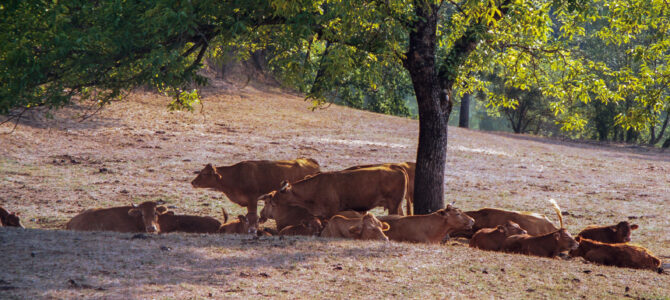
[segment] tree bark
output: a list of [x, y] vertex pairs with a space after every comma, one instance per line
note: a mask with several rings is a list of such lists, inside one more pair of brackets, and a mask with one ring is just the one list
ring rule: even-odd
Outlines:
[[470, 96], [472, 96], [468, 93], [464, 94], [461, 100], [461, 103], [459, 117], [459, 127], [464, 128], [469, 128], [470, 106]]

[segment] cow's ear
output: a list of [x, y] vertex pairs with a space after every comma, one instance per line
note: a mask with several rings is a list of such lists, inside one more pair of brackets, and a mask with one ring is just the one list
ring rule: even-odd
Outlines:
[[447, 214], [447, 209], [440, 209], [442, 210], [438, 210], [438, 214], [442, 216], [446, 216]]
[[390, 225], [388, 223], [384, 222], [382, 222], [382, 231], [388, 231], [390, 229]]
[[140, 217], [142, 214], [140, 210], [136, 208], [133, 208], [128, 211], [128, 215], [135, 217]]
[[281, 185], [280, 192], [286, 192], [290, 190], [291, 188], [291, 184], [286, 180], [285, 180], [281, 182], [280, 187]]
[[361, 234], [362, 230], [362, 228], [359, 224], [359, 226], [351, 226], [348, 231], [349, 231], [350, 234], [355, 235], [357, 236]]
[[557, 232], [553, 234], [554, 239], [557, 241], [559, 241], [561, 236], [562, 235], [558, 232]]
[[615, 232], [615, 234], [618, 230], [618, 228], [616, 227], [611, 227], [612, 232]]
[[580, 236], [576, 236], [575, 239], [575, 241], [579, 243], [580, 241], [581, 243], [582, 237]]
[[630, 227], [631, 230], [635, 230], [639, 228], [640, 227], [636, 224], [632, 224]]
[[163, 214], [167, 212], [169, 210], [164, 206], [157, 206], [156, 208], [156, 212], [159, 214]]

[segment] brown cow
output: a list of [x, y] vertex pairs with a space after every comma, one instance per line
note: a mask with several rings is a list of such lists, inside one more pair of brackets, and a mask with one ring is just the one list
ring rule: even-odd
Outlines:
[[[158, 224], [159, 223], [161, 233], [175, 232], [198, 233], [217, 233], [222, 224], [215, 218], [206, 216], [184, 215], [176, 215], [170, 211], [160, 215], [159, 216]], [[227, 214], [224, 209], [224, 223], [227, 222]]]
[[269, 161], [265, 160], [255, 161], [245, 161], [229, 166], [214, 167], [210, 164], [200, 171], [198, 175], [191, 183], [195, 188], [208, 188], [223, 192], [231, 201], [248, 209], [247, 218], [250, 222], [250, 232], [255, 233], [258, 221], [257, 202], [258, 197], [274, 190], [284, 180], [296, 181], [319, 171], [319, 165], [315, 160], [308, 158], [299, 158], [294, 160], [282, 161]]
[[16, 212], [12, 213], [8, 211], [2, 207], [0, 207], [0, 227], [16, 227], [25, 228], [21, 222], [19, 217], [20, 213]]
[[347, 238], [363, 240], [376, 240], [389, 241], [388, 237], [383, 233], [391, 228], [388, 223], [379, 221], [372, 213], [367, 213], [359, 218], [349, 218], [338, 214], [332, 217], [328, 222], [326, 226], [321, 233], [320, 237], [343, 238]]
[[517, 224], [509, 220], [505, 225], [499, 225], [495, 228], [484, 228], [477, 231], [469, 241], [469, 246], [473, 248], [477, 248], [485, 250], [495, 251], [499, 251], [506, 238], [512, 235], [527, 234], [527, 231], [523, 229]]
[[538, 236], [534, 236], [527, 234], [513, 235], [506, 238], [502, 246], [502, 250], [508, 252], [539, 256], [552, 258], [556, 256], [561, 252], [576, 249], [579, 244], [574, 240], [570, 234], [564, 227], [563, 221], [560, 209], [557, 204], [552, 198], [550, 200], [558, 216], [560, 222], [561, 228], [553, 232]]
[[615, 225], [609, 226], [597, 226], [593, 225], [589, 226], [584, 229], [577, 235], [587, 239], [601, 242], [606, 243], [621, 243], [630, 242], [631, 231], [638, 228], [637, 224], [630, 225], [627, 221], [622, 221]]
[[444, 240], [451, 232], [459, 230], [467, 230], [474, 224], [474, 220], [463, 213], [458, 209], [449, 204], [446, 208], [437, 211], [426, 215], [400, 216], [383, 216], [378, 218], [382, 221], [387, 222], [390, 226], [390, 230], [385, 233], [391, 240], [421, 243], [438, 243]]
[[656, 271], [661, 271], [661, 261], [646, 249], [642, 247], [623, 243], [612, 244], [595, 241], [577, 236], [576, 240], [579, 242], [579, 247], [570, 253], [573, 257], [581, 256], [588, 261], [594, 262], [600, 264], [621, 267], [643, 269], [650, 269]]
[[148, 201], [139, 205], [125, 206], [119, 207], [90, 209], [86, 210], [72, 218], [66, 225], [66, 229], [82, 231], [106, 231], [129, 232], [149, 232], [153, 233], [160, 232], [160, 226], [158, 222], [159, 215], [164, 214], [168, 210], [163, 206], [159, 206], [156, 202]]
[[294, 236], [298, 235], [309, 236], [314, 236], [312, 235], [318, 236], [323, 229], [323, 226], [321, 222], [318, 218], [313, 217], [309, 220], [305, 220], [299, 225], [292, 225], [284, 227], [279, 233], [279, 235], [289, 235]]
[[390, 167], [373, 167], [333, 172], [320, 173], [291, 184], [285, 181], [280, 190], [271, 192], [260, 197], [259, 200], [264, 200], [266, 204], [277, 205], [299, 206], [306, 209], [311, 215], [325, 219], [332, 217], [339, 211], [350, 209], [361, 211], [366, 211], [378, 206], [382, 206], [388, 210], [390, 214], [402, 214], [401, 202], [405, 198], [407, 174], [402, 168], [395, 166]]
[[361, 165], [348, 168], [345, 170], [351, 170], [379, 166], [389, 166], [393, 165], [398, 166], [404, 169], [408, 176], [407, 184], [406, 199], [406, 215], [413, 215], [413, 206], [414, 182], [416, 166], [415, 162], [406, 162], [404, 163], [389, 163], [374, 165]]
[[[229, 234], [245, 234], [249, 233], [250, 224], [246, 216], [242, 215], [238, 215], [238, 220], [232, 221], [228, 223], [224, 224], [218, 229], [218, 233]], [[257, 232], [253, 233], [257, 235]]]
[[504, 225], [508, 220], [516, 223], [523, 229], [527, 231], [529, 235], [536, 236], [554, 232], [558, 229], [545, 216], [540, 214], [529, 212], [510, 211], [492, 208], [483, 208], [478, 210], [464, 212], [475, 220], [472, 230], [455, 232], [452, 236], [466, 237], [469, 238], [477, 231], [484, 228], [494, 228], [500, 225]]
[[312, 217], [307, 210], [301, 207], [282, 205], [269, 201], [265, 201], [264, 206], [260, 213], [260, 223], [264, 223], [268, 219], [275, 219], [277, 230], [281, 230], [288, 226], [300, 226], [305, 221], [309, 221]]

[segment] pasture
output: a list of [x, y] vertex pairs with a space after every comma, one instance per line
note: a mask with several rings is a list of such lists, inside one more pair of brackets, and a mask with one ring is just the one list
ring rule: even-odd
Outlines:
[[[280, 160], [306, 156], [318, 160], [323, 170], [336, 170], [362, 164], [415, 160], [418, 131], [418, 121], [333, 106], [312, 112], [302, 97], [266, 88], [247, 87], [240, 90], [217, 81], [203, 92], [203, 107], [195, 112], [169, 112], [165, 107], [168, 99], [152, 93], [135, 92], [122, 103], [114, 103], [82, 123], [76, 116], [92, 112], [83, 107], [69, 107], [48, 118], [37, 110], [24, 117], [13, 133], [0, 135], [0, 205], [20, 213], [26, 229], [0, 228], [0, 253], [3, 269], [0, 275], [1, 298], [245, 298], [256, 297], [295, 298], [465, 298], [670, 298], [670, 275], [648, 271], [599, 266], [578, 260], [549, 259], [474, 250], [458, 239], [443, 245], [422, 245], [321, 239], [179, 234], [151, 235], [70, 232], [62, 229], [67, 220], [85, 208], [123, 205], [162, 198], [174, 212], [221, 217], [222, 206], [233, 216], [246, 212], [218, 192], [192, 188], [190, 182], [205, 164], [226, 165], [249, 159]], [[445, 199], [464, 211], [487, 207], [540, 212], [558, 224], [547, 198], [556, 198], [563, 211], [566, 226], [573, 235], [589, 224], [614, 224], [625, 219], [640, 226], [632, 235], [632, 242], [648, 248], [667, 263], [670, 257], [670, 152], [612, 144], [580, 143], [522, 135], [481, 132], [450, 127], [445, 194]], [[13, 123], [1, 126], [2, 133], [12, 131]]]

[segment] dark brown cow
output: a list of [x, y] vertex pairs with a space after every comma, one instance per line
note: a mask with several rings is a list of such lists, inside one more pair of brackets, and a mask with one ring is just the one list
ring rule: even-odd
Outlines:
[[318, 236], [323, 229], [323, 225], [318, 218], [313, 217], [309, 220], [305, 220], [299, 225], [292, 225], [284, 227], [279, 233], [279, 235], [286, 235], [295, 236], [299, 235], [306, 236], [314, 236], [312, 235]]
[[247, 218], [250, 222], [250, 232], [255, 233], [258, 221], [257, 202], [258, 197], [276, 189], [283, 180], [295, 181], [301, 179], [310, 174], [319, 172], [319, 165], [315, 160], [308, 158], [300, 158], [295, 160], [281, 161], [245, 161], [229, 166], [214, 167], [210, 164], [200, 171], [198, 175], [191, 183], [195, 188], [208, 188], [223, 192], [231, 201], [248, 209]]
[[[184, 215], [176, 215], [170, 211], [160, 215], [159, 216], [158, 224], [159, 223], [161, 233], [177, 232], [196, 233], [217, 233], [222, 224], [215, 218], [206, 216]], [[227, 220], [227, 214], [224, 209], [224, 224]]]
[[379, 217], [380, 221], [386, 222], [390, 225], [390, 229], [386, 233], [390, 240], [423, 243], [438, 243], [444, 240], [451, 232], [459, 230], [467, 230], [474, 224], [474, 220], [463, 213], [458, 209], [453, 207], [449, 204], [446, 208], [442, 209], [430, 214], [424, 215], [402, 216], [383, 216]]
[[615, 225], [609, 226], [594, 226], [596, 225], [589, 226], [584, 229], [577, 235], [587, 239], [601, 242], [606, 243], [621, 243], [630, 242], [631, 231], [638, 228], [637, 224], [630, 225], [627, 221], [622, 221]]
[[563, 221], [560, 209], [557, 204], [553, 199], [550, 199], [558, 216], [560, 222], [561, 228], [553, 232], [538, 236], [534, 236], [527, 234], [513, 235], [506, 238], [502, 246], [502, 250], [508, 252], [552, 258], [556, 256], [561, 252], [576, 249], [579, 244], [572, 237], [568, 231], [564, 228]]
[[13, 213], [12, 213], [8, 211], [2, 207], [0, 207], [0, 227], [17, 227], [24, 228], [23, 224], [21, 223], [19, 215], [21, 214], [17, 212]]
[[86, 210], [71, 219], [66, 225], [66, 229], [82, 231], [106, 231], [129, 232], [152, 232], [150, 233], [160, 232], [160, 226], [158, 222], [159, 215], [164, 214], [168, 210], [163, 206], [159, 206], [156, 202], [148, 201], [138, 205], [127, 206], [108, 208], [99, 208]]
[[492, 208], [483, 208], [478, 210], [464, 212], [469, 216], [473, 218], [476, 221], [471, 230], [467, 231], [460, 231], [451, 235], [454, 236], [465, 237], [469, 238], [477, 231], [484, 228], [494, 228], [499, 225], [503, 225], [510, 221], [517, 223], [521, 228], [527, 231], [529, 235], [536, 236], [554, 232], [558, 229], [543, 215], [530, 212], [526, 212], [510, 211]]
[[351, 170], [379, 166], [389, 166], [393, 165], [398, 166], [404, 169], [408, 176], [407, 185], [407, 189], [405, 198], [407, 202], [406, 203], [406, 215], [413, 215], [413, 206], [414, 182], [416, 166], [415, 162], [406, 162], [404, 163], [389, 163], [374, 165], [362, 165], [351, 167], [345, 170]]
[[595, 241], [578, 236], [576, 239], [579, 243], [579, 247], [570, 253], [573, 257], [581, 256], [588, 261], [605, 265], [630, 268], [645, 269], [650, 269], [656, 271], [660, 271], [661, 261], [646, 249], [639, 246], [622, 243], [611, 244]]
[[311, 215], [325, 219], [332, 217], [339, 211], [350, 209], [360, 211], [366, 211], [378, 206], [382, 206], [388, 210], [390, 214], [402, 214], [401, 202], [405, 197], [407, 174], [402, 168], [395, 166], [389, 167], [374, 167], [332, 172], [320, 173], [292, 184], [285, 182], [280, 190], [271, 192], [260, 197], [259, 200], [264, 200], [266, 204], [304, 207]]
[[[250, 224], [246, 216], [242, 215], [238, 215], [238, 220], [232, 221], [228, 223], [224, 224], [218, 229], [218, 233], [229, 234], [245, 234], [249, 233]], [[258, 234], [255, 231], [254, 234]]]
[[469, 241], [469, 247], [492, 251], [499, 251], [506, 238], [512, 235], [527, 234], [527, 231], [522, 229], [519, 225], [509, 220], [505, 225], [499, 225], [495, 228], [484, 228], [477, 231]]
[[321, 233], [320, 237], [342, 238], [346, 238], [362, 240], [377, 240], [388, 241], [388, 237], [383, 233], [390, 228], [389, 223], [382, 222], [369, 212], [358, 218], [349, 218], [338, 214], [331, 218]]

